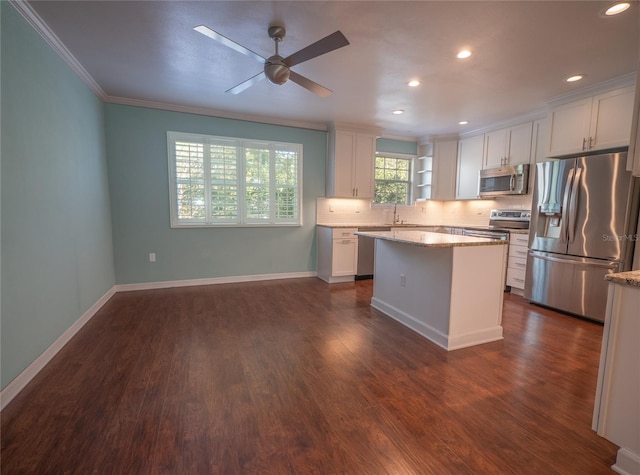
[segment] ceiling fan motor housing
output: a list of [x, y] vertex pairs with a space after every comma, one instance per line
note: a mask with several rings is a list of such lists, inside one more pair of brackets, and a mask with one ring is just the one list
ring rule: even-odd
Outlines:
[[287, 82], [289, 78], [290, 74], [290, 70], [288, 66], [283, 62], [283, 58], [278, 55], [274, 55], [267, 59], [264, 67], [264, 71], [265, 75], [270, 82], [277, 85], [281, 85]]

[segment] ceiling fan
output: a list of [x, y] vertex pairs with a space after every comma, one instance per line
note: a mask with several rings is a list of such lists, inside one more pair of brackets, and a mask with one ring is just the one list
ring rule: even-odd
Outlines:
[[265, 58], [258, 54], [203, 25], [193, 27], [198, 32], [264, 64], [264, 70], [256, 75], [225, 91], [236, 95], [266, 77], [272, 84], [281, 85], [286, 83], [289, 79], [321, 97], [329, 96], [332, 91], [293, 71], [290, 68], [305, 61], [309, 60], [350, 44], [339, 30], [285, 58], [279, 55], [278, 47], [280, 42], [284, 39], [286, 32], [284, 27], [275, 25], [268, 28], [269, 37], [275, 42], [275, 55]]

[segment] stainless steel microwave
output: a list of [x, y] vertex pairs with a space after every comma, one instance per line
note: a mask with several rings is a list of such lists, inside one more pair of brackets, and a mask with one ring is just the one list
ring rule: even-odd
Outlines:
[[529, 171], [530, 164], [521, 164], [519, 165], [480, 170], [479, 175], [479, 196], [484, 197], [511, 195], [523, 195], [528, 193]]

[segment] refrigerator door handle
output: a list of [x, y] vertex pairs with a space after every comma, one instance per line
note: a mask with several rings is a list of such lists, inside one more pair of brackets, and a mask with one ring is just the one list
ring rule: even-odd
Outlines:
[[568, 236], [568, 241], [571, 243], [575, 241], [575, 230], [577, 221], [576, 216], [577, 216], [578, 200], [578, 190], [582, 173], [582, 169], [578, 168], [575, 173], [574, 182], [572, 187], [570, 200], [569, 211]]
[[600, 261], [592, 259], [572, 259], [569, 257], [564, 257], [560, 258], [534, 251], [529, 251], [529, 257], [555, 262], [559, 262], [565, 264], [591, 267], [610, 268], [616, 270], [620, 265], [620, 261]]
[[560, 233], [561, 242], [566, 243], [567, 241], [568, 217], [568, 213], [569, 199], [571, 192], [571, 188], [575, 171], [576, 170], [572, 168], [569, 172], [563, 195], [563, 201], [561, 215], [561, 221], [562, 221]]

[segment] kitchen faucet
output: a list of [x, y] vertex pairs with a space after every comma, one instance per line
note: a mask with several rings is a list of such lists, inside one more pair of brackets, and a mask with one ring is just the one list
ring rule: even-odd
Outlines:
[[399, 220], [399, 216], [397, 216], [397, 204], [394, 204], [393, 219], [393, 224], [397, 224]]

